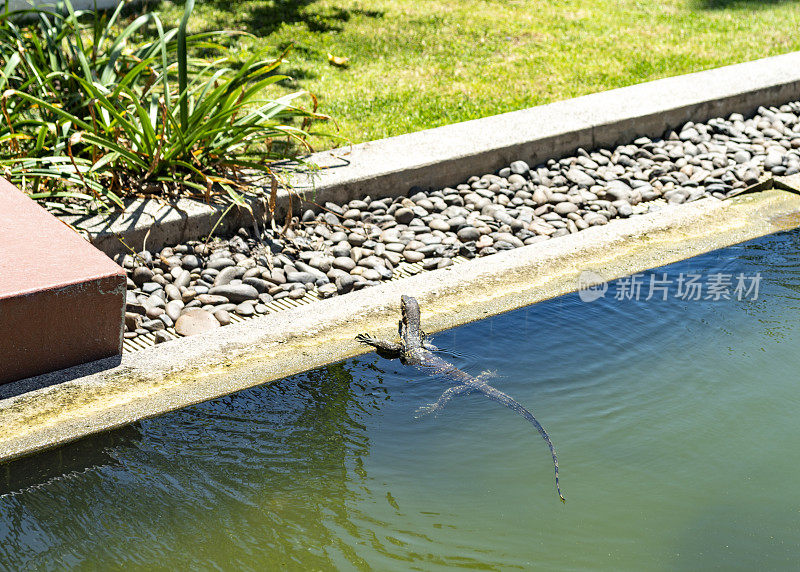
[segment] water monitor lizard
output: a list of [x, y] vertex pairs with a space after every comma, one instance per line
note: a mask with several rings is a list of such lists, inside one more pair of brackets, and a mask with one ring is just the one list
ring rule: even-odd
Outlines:
[[452, 380], [456, 384], [444, 392], [437, 402], [419, 409], [418, 413], [422, 414], [439, 412], [449, 400], [458, 395], [479, 392], [488, 398], [504, 405], [528, 420], [538, 431], [549, 447], [554, 464], [556, 489], [561, 501], [566, 502], [559, 487], [559, 472], [556, 452], [548, 434], [532, 413], [513, 398], [485, 382], [486, 373], [475, 377], [457, 368], [452, 364], [432, 353], [436, 348], [425, 342], [425, 335], [420, 326], [420, 311], [418, 302], [411, 296], [401, 295], [401, 319], [399, 323], [400, 342], [380, 340], [366, 334], [356, 335], [356, 340], [364, 344], [374, 347], [378, 354], [389, 359], [399, 358], [403, 364], [416, 366], [431, 375], [442, 375]]

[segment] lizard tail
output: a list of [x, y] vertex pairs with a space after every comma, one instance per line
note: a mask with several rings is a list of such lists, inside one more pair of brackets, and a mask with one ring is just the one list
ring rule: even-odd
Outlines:
[[558, 460], [554, 446], [548, 434], [541, 424], [536, 419], [531, 412], [520, 404], [515, 402], [517, 407], [510, 407], [531, 422], [548, 445], [554, 465], [555, 483], [558, 495], [563, 504], [566, 500], [560, 489]]
[[548, 446], [553, 460], [555, 477], [555, 483], [558, 495], [563, 504], [567, 501], [560, 490], [558, 461], [555, 449], [547, 432], [534, 416], [531, 412], [510, 396], [489, 385], [485, 385], [478, 389], [488, 398], [501, 403], [519, 414], [531, 423], [537, 430]]

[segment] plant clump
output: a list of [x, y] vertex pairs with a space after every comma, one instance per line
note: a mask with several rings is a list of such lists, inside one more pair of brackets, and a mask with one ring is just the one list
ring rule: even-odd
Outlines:
[[[287, 52], [276, 58], [266, 58], [262, 50], [240, 59], [229, 41], [241, 32], [217, 31], [188, 34], [186, 28], [195, 1], [188, 0], [179, 27], [166, 30], [157, 13], [143, 14], [122, 26], [122, 2], [113, 13], [74, 10], [69, 0], [57, 9], [44, 8], [0, 14], [0, 173], [38, 200], [49, 204], [66, 202], [91, 211], [124, 208], [124, 198], [187, 196], [211, 201], [219, 195], [246, 207], [240, 193], [257, 176], [274, 178], [273, 164], [309, 148], [306, 138], [312, 122], [328, 119], [316, 111], [316, 99], [305, 90], [267, 98], [264, 93], [286, 78], [277, 71]], [[311, 110], [296, 104], [300, 97], [309, 99]]]

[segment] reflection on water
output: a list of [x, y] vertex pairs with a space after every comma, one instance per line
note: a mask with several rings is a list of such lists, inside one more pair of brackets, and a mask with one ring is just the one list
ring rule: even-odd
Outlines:
[[[84, 563], [127, 562], [143, 564], [163, 561], [166, 552], [177, 550], [185, 553], [170, 555], [178, 563], [199, 559], [221, 565], [256, 563], [262, 550], [271, 560], [330, 568], [326, 545], [336, 546], [341, 528], [351, 528], [346, 501], [354, 493], [348, 489], [348, 477], [358, 476], [348, 468], [361, 466], [369, 444], [360, 419], [387, 397], [378, 380], [373, 383], [356, 382], [340, 363], [270, 387], [247, 391], [140, 424], [129, 430], [79, 443], [77, 453], [84, 453], [82, 467], [73, 446], [62, 451], [69, 451], [72, 467], [59, 477], [41, 474], [41, 467], [63, 460], [60, 451], [7, 466], [7, 474], [18, 475], [8, 485], [2, 504], [3, 531], [0, 551], [4, 562], [22, 564], [30, 558], [37, 567], [57, 567], [60, 562]], [[313, 538], [315, 543], [298, 541], [305, 537]], [[128, 444], [118, 438], [128, 434]]]
[[116, 447], [135, 446], [140, 440], [141, 434], [137, 426], [128, 426], [115, 431], [98, 434], [64, 446], [2, 465], [2, 473], [0, 473], [0, 498], [39, 487], [43, 487], [52, 482], [72, 478], [85, 471], [115, 462], [113, 456], [108, 453]]
[[436, 335], [433, 342], [451, 352], [445, 358], [469, 372], [498, 371], [491, 383], [529, 407], [548, 430], [559, 453], [566, 507], [552, 494], [552, 465], [545, 445], [529, 424], [506, 409], [475, 395], [455, 398], [439, 416], [414, 420], [414, 410], [440, 396], [444, 385], [413, 369], [371, 354], [189, 408], [3, 467], [0, 473], [0, 567], [11, 569], [180, 569], [187, 568], [332, 570], [531, 569], [790, 569], [800, 557], [800, 490], [793, 484], [800, 464], [798, 406], [800, 283], [800, 233], [792, 232], [761, 239], [660, 269], [666, 273], [762, 272], [757, 300], [617, 300], [610, 296], [586, 304], [571, 295]]

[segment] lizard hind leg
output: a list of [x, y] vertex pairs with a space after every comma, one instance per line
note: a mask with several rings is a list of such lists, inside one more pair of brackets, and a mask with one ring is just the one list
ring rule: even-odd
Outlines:
[[419, 419], [432, 413], [438, 415], [438, 411], [435, 403], [431, 403], [418, 407], [414, 412], [414, 418]]
[[484, 382], [485, 380], [499, 377], [499, 376], [496, 370], [485, 370], [474, 379], [479, 382]]
[[451, 399], [459, 395], [468, 393], [486, 386], [485, 379], [498, 376], [497, 371], [487, 371], [483, 372], [475, 378], [473, 382], [466, 383], [448, 388], [443, 393], [437, 401], [420, 407], [415, 412], [414, 418], [418, 418], [432, 413], [436, 415], [440, 412]]
[[437, 401], [420, 407], [415, 412], [414, 418], [418, 418], [432, 413], [437, 415], [452, 398], [458, 395], [471, 392], [475, 389], [475, 386], [471, 384], [463, 384], [461, 385], [451, 387], [444, 391]]

